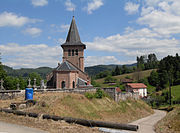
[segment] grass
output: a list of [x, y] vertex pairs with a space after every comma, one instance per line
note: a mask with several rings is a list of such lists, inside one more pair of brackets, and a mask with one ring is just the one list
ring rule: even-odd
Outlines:
[[148, 70], [137, 72], [126, 74], [115, 76], [112, 77], [117, 79], [116, 84], [117, 85], [113, 85], [105, 84], [104, 81], [105, 78], [103, 78], [95, 80], [95, 82], [96, 82], [102, 87], [117, 87], [118, 86], [119, 87], [121, 79], [123, 79], [128, 76], [129, 77], [133, 79], [135, 81], [136, 81], [138, 76], [139, 76], [139, 79], [142, 79], [151, 75], [149, 74], [151, 73], [153, 69], [152, 70]]
[[179, 133], [180, 131], [180, 106], [176, 106], [174, 110], [170, 112], [161, 120], [155, 125], [155, 129], [157, 133]]
[[[116, 122], [125, 123], [144, 117], [153, 113], [152, 109], [145, 103], [143, 101], [130, 99], [126, 101], [121, 101], [118, 103], [113, 100], [112, 99], [107, 97], [103, 97], [102, 99], [95, 99], [97, 98], [89, 99], [84, 96], [84, 95], [80, 94], [60, 93], [47, 93], [43, 94], [35, 94], [35, 100], [37, 100], [38, 104], [33, 107], [24, 110], [26, 111], [38, 113], [48, 114], [62, 116], [80, 118], [96, 120], [109, 121]], [[44, 101], [46, 106], [41, 106]]]
[[178, 86], [173, 86], [172, 89], [172, 100], [179, 100], [180, 102], [180, 85], [176, 85]]
[[149, 84], [147, 86], [147, 91], [149, 95], [154, 94], [152, 93], [156, 92], [156, 87], [152, 86]]

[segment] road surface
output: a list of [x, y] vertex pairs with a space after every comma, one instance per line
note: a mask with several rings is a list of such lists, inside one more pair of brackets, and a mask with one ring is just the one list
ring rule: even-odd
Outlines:
[[48, 132], [33, 128], [31, 128], [19, 125], [13, 124], [11, 124], [3, 122], [0, 121], [0, 133], [48, 133]]
[[140, 126], [139, 127], [138, 131], [137, 132], [129, 131], [124, 132], [126, 133], [155, 133], [154, 129], [154, 125], [160, 120], [164, 117], [165, 117], [166, 113], [165, 111], [155, 110], [154, 109], [154, 114], [144, 118], [138, 120], [128, 124], [132, 124]]
[[98, 130], [103, 131], [106, 133], [155, 133], [154, 129], [154, 125], [166, 115], [166, 112], [165, 111], [155, 110], [154, 109], [154, 114], [153, 114], [149, 116], [138, 120], [130, 123], [128, 124], [138, 125], [139, 127], [138, 131], [137, 132], [135, 131], [120, 130], [116, 130], [104, 128], [101, 128]]

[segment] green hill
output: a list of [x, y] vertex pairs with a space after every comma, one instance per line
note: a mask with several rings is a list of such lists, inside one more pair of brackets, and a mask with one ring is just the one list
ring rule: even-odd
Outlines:
[[[116, 83], [119, 84], [120, 80], [126, 78], [124, 77], [129, 77], [133, 79], [135, 81], [137, 81], [139, 79], [137, 78], [142, 79], [149, 76], [153, 69], [149, 70], [147, 70], [143, 71], [130, 73], [128, 74], [124, 74], [116, 76], [111, 76], [116, 79]], [[105, 78], [101, 78], [101, 79], [94, 80], [102, 87], [112, 87], [110, 86], [109, 85], [104, 83]]]
[[7, 73], [7, 75], [14, 77], [19, 77], [19, 76], [23, 77], [27, 77], [30, 73], [35, 72], [39, 74], [40, 74], [40, 76], [44, 79], [45, 79], [47, 74], [51, 72], [53, 68], [47, 67], [32, 68], [28, 68], [14, 69], [10, 67], [4, 65], [3, 67], [4, 69]]
[[[112, 64], [110, 65], [99, 65], [87, 67], [85, 67], [85, 71], [91, 76], [94, 76], [99, 73], [105, 71], [113, 71], [111, 70], [115, 69], [116, 66], [121, 67], [123, 66], [121, 65]], [[131, 67], [136, 66], [136, 62], [135, 64], [125, 65], [127, 67]]]
[[[30, 73], [35, 72], [41, 75], [42, 78], [45, 79], [47, 74], [51, 72], [53, 69], [54, 68], [46, 67], [32, 68], [28, 68], [14, 69], [11, 67], [3, 65], [4, 70], [6, 71], [9, 76], [17, 77], [21, 76], [22, 77], [27, 77]], [[85, 72], [89, 74], [91, 76], [93, 76], [99, 73], [107, 70], [111, 71], [118, 65], [96, 65], [98, 66], [85, 67]], [[134, 66], [137, 64], [132, 64], [130, 65], [125, 65], [128, 67]]]

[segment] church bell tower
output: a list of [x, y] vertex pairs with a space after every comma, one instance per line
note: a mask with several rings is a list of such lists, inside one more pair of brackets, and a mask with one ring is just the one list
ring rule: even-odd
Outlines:
[[81, 42], [77, 27], [76, 25], [74, 15], [69, 29], [69, 30], [66, 40], [66, 42], [60, 46], [63, 48], [63, 62], [67, 60], [73, 64], [77, 67], [82, 71], [84, 72], [84, 49], [86, 49], [86, 45]]

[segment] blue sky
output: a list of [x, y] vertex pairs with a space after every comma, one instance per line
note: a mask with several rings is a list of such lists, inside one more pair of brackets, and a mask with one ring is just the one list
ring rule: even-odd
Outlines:
[[85, 51], [85, 66], [91, 66], [101, 64], [127, 64], [136, 63], [136, 56], [146, 55], [151, 53], [155, 53], [159, 59], [160, 59], [168, 55], [174, 55], [180, 51], [180, 1], [178, 0], [100, 0], [0, 0], [0, 51], [3, 64], [16, 68], [34, 68], [43, 66], [56, 67], [58, 62], [62, 62], [62, 50], [60, 46], [65, 40], [73, 14], [74, 15], [81, 39], [81, 41], [87, 45], [87, 49]]

